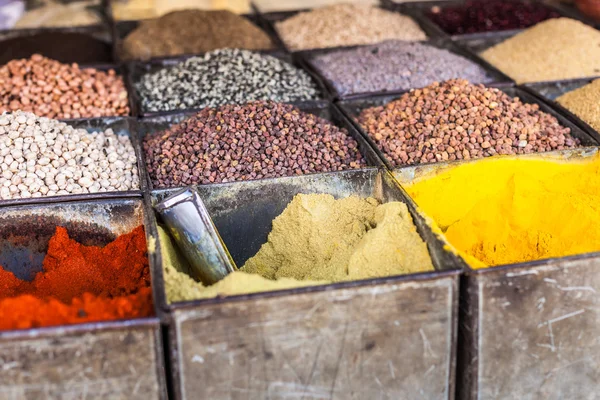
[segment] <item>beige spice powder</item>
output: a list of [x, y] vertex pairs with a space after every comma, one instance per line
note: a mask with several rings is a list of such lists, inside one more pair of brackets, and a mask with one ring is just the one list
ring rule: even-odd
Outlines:
[[370, 44], [392, 39], [410, 41], [418, 41], [427, 39], [426, 35], [412, 18], [396, 12], [388, 11], [378, 7], [364, 4], [338, 4], [319, 8], [308, 12], [302, 12], [275, 24], [276, 28], [282, 39], [289, 48], [296, 50]]
[[519, 83], [567, 79], [600, 75], [600, 31], [579, 21], [567, 18], [559, 18], [544, 21], [505, 41], [482, 52], [481, 56], [486, 60]]
[[600, 131], [600, 78], [580, 88], [564, 94], [556, 99], [556, 101], [587, 123], [596, 130]]
[[434, 270], [426, 244], [419, 235], [406, 205], [400, 202], [380, 204], [373, 198], [365, 199], [353, 196], [337, 200], [329, 194], [301, 194], [296, 196], [283, 212], [273, 222], [273, 228], [265, 244], [240, 270], [229, 275], [217, 284], [206, 287], [190, 278], [183, 260], [172, 252], [173, 245], [165, 232], [161, 231], [161, 244], [166, 291], [169, 302], [283, 289], [428, 271]]

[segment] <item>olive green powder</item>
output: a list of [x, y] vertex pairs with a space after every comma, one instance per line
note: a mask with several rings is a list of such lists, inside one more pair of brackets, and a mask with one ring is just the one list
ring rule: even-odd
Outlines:
[[325, 194], [301, 194], [296, 196], [283, 212], [273, 222], [273, 228], [267, 240], [255, 256], [248, 260], [239, 272], [234, 272], [218, 283], [209, 287], [204, 287], [189, 277], [174, 254], [165, 250], [165, 246], [173, 246], [165, 232], [161, 231], [161, 245], [167, 296], [170, 302], [211, 297], [283, 289], [287, 288], [420, 272], [434, 270], [425, 242], [420, 238], [406, 205], [400, 202], [380, 204], [373, 198], [364, 199], [354, 196], [336, 200], [333, 196]]
[[600, 131], [600, 78], [580, 88], [564, 94], [556, 99], [557, 102], [573, 113], [587, 123], [593, 128], [598, 131]]

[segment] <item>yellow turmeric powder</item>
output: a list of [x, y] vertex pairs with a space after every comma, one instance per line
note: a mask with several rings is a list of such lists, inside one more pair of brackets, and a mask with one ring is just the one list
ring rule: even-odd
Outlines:
[[426, 177], [404, 186], [422, 210], [435, 221], [448, 240], [473, 268], [479, 268], [600, 251], [600, 154], [592, 157], [574, 160], [555, 160], [544, 158], [493, 158], [464, 164], [444, 170], [431, 177]]

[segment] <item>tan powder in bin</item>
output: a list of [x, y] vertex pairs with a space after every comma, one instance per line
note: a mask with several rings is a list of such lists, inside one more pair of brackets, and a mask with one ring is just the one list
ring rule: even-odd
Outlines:
[[580, 88], [564, 94], [556, 99], [557, 102], [566, 108], [587, 123], [593, 128], [598, 131], [600, 131], [600, 78]]
[[481, 56], [486, 60], [519, 83], [567, 79], [600, 75], [600, 31], [579, 21], [567, 18], [559, 18], [544, 21], [505, 41], [482, 52]]
[[206, 288], [186, 275], [187, 267], [164, 246], [174, 246], [164, 231], [160, 231], [166, 291], [169, 302], [281, 289], [420, 272], [434, 270], [426, 244], [420, 237], [405, 204], [400, 202], [380, 204], [373, 198], [363, 199], [353, 196], [338, 200], [327, 194], [296, 195], [284, 212], [273, 221], [273, 229], [266, 242], [254, 257], [248, 260], [239, 272], [234, 272], [218, 283]]

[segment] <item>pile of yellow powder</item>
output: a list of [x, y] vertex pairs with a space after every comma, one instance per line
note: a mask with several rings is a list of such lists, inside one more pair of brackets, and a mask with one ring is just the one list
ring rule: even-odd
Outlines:
[[426, 177], [405, 188], [425, 213], [434, 220], [444, 233], [447, 239], [473, 267], [478, 268], [600, 251], [600, 156], [596, 155], [585, 159], [562, 161], [540, 158], [536, 159], [494, 158], [464, 164], [444, 170], [431, 177]]
[[544, 21], [505, 41], [481, 53], [482, 57], [513, 79], [518, 83], [567, 79], [600, 75], [600, 31], [579, 21], [567, 18], [559, 18]]
[[280, 289], [419, 272], [433, 270], [433, 266], [425, 243], [418, 234], [406, 205], [400, 202], [380, 204], [373, 198], [362, 199], [354, 196], [338, 200], [327, 194], [296, 195], [284, 212], [273, 221], [273, 228], [266, 242], [255, 256], [248, 260], [243, 267], [216, 284], [206, 288], [191, 278], [185, 261], [176, 251], [167, 234], [161, 229], [160, 238], [167, 299], [171, 302]]
[[556, 99], [556, 101], [587, 123], [596, 130], [600, 130], [600, 78], [580, 88], [564, 94]]

